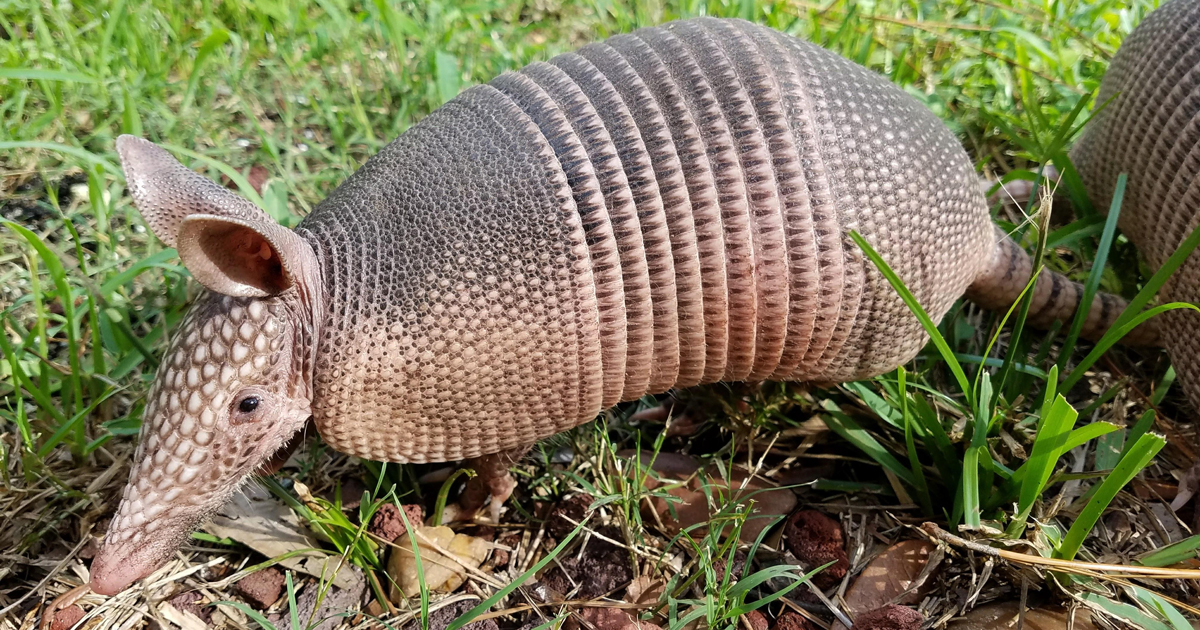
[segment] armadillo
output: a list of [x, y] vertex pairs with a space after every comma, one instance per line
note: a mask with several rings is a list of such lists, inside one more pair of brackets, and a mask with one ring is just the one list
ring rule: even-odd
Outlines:
[[[1125, 40], [1111, 62], [1096, 99], [1096, 111], [1080, 141], [1072, 148], [1071, 158], [1096, 208], [1109, 209], [1119, 174], [1127, 173], [1128, 182], [1117, 223], [1151, 268], [1158, 269], [1200, 222], [1200, 0], [1172, 0], [1148, 15]], [[1193, 408], [1200, 409], [1200, 315], [1187, 309], [1163, 313], [1157, 327], [1185, 393]], [[1200, 303], [1200, 256], [1192, 254], [1160, 290], [1159, 300]]]
[[[934, 319], [965, 294], [986, 307], [1005, 308], [1016, 300], [1033, 273], [1027, 253], [992, 224], [979, 179], [958, 140], [927, 108], [880, 76], [812, 44], [744, 21], [701, 18], [618, 35], [466, 90], [408, 130], [368, 161], [290, 231], [248, 201], [193, 172], [147, 141], [125, 136], [116, 143], [132, 197], [147, 223], [207, 290], [177, 329], [146, 399], [143, 428], [130, 479], [91, 571], [92, 590], [113, 594], [157, 568], [192, 530], [312, 418], [326, 443], [353, 456], [393, 462], [433, 462], [483, 457], [494, 507], [511, 490], [494, 458], [595, 418], [604, 408], [648, 394], [717, 381], [846, 381], [882, 374], [911, 359], [928, 340], [917, 318], [849, 236], [854, 229], [876, 248]], [[1083, 289], [1061, 275], [1045, 274], [1035, 284], [1030, 320], [1044, 324], [1073, 316]], [[1125, 306], [1121, 299], [1103, 294], [1090, 306], [1084, 336], [1100, 335]]]

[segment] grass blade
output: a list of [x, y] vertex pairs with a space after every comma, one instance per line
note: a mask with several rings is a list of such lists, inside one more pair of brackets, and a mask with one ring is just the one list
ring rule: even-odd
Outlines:
[[1093, 300], [1096, 295], [1114, 237], [1127, 184], [1127, 174], [1121, 173], [1118, 177], [1112, 200], [1096, 255], [1084, 287], [1084, 291], [1059, 355], [1058, 366], [1063, 370], [1070, 357], [1091, 309]]
[[910, 465], [913, 475], [915, 489], [924, 514], [932, 517], [933, 511], [931, 498], [929, 494], [927, 481], [916, 448], [914, 434], [914, 422], [908, 406], [908, 397], [906, 383], [906, 370], [902, 367], [897, 369], [898, 378], [898, 392], [901, 408], [905, 438], [905, 443]]
[[1062, 391], [1068, 391], [1076, 384], [1104, 353], [1122, 338], [1141, 324], [1159, 314], [1167, 311], [1186, 308], [1200, 313], [1200, 308], [1190, 303], [1178, 302], [1167, 303], [1140, 313], [1120, 325], [1114, 325], [1068, 375], [1061, 385]]
[[94, 83], [98, 80], [86, 74], [56, 70], [16, 67], [0, 67], [0, 80], [41, 80], [67, 82]]
[[907, 288], [899, 277], [858, 231], [851, 230], [850, 236], [885, 277], [904, 302], [917, 318], [951, 370], [969, 403], [973, 397], [969, 381], [956, 357], [932, 320], [917, 300]]
[[1185, 539], [1142, 555], [1138, 558], [1138, 563], [1145, 566], [1162, 567], [1173, 565], [1197, 557], [1200, 546], [1200, 535], [1195, 535]]
[[823, 418], [827, 426], [844, 439], [853, 444], [886, 469], [894, 474], [908, 484], [915, 487], [916, 482], [910, 470], [902, 464], [884, 447], [872, 436], [851, 418], [840, 410], [833, 401], [825, 400], [823, 406], [827, 413]]
[[1104, 511], [1122, 488], [1147, 466], [1153, 458], [1165, 444], [1165, 440], [1157, 434], [1142, 435], [1109, 476], [1105, 477], [1099, 488], [1085, 507], [1066, 534], [1055, 556], [1068, 560], [1073, 559], [1082, 546], [1084, 540]]
[[567, 535], [552, 551], [507, 585], [448, 625], [446, 630], [459, 630], [492, 607], [498, 602], [527, 581], [558, 556], [583, 529], [590, 516], [589, 516]]

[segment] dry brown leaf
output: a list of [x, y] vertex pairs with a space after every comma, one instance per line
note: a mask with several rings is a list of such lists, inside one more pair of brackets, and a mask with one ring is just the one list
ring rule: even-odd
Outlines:
[[[948, 630], [1008, 630], [1017, 628], [1020, 606], [1019, 602], [1012, 601], [986, 605], [976, 608], [962, 618], [949, 622]], [[1065, 609], [1045, 607], [1026, 610], [1023, 624], [1024, 630], [1064, 630], [1068, 628], [1069, 614]], [[1095, 630], [1090, 612], [1084, 609], [1078, 609], [1074, 615], [1074, 630]]]
[[[425, 583], [432, 592], [452, 592], [466, 580], [467, 570], [463, 567], [478, 568], [487, 557], [491, 545], [486, 540], [463, 534], [457, 534], [447, 526], [430, 527], [417, 528], [417, 540]], [[402, 599], [419, 594], [421, 585], [417, 572], [417, 563], [411, 548], [410, 536], [407, 532], [395, 540], [396, 545], [389, 554], [388, 573], [395, 582], [392, 586], [390, 596], [394, 602], [401, 603]], [[439, 548], [447, 552], [449, 556], [439, 552]]]
[[[895, 544], [873, 559], [869, 563], [854, 580], [844, 597], [846, 611], [851, 618], [893, 602], [895, 598], [907, 590], [920, 575], [936, 545], [924, 540], [907, 540]], [[904, 604], [917, 604], [932, 583], [928, 579], [925, 584], [893, 603]], [[845, 630], [839, 621], [832, 626], [833, 630]]]
[[[247, 546], [269, 558], [300, 550], [319, 548], [319, 544], [300, 523], [299, 518], [291, 509], [271, 496], [268, 491], [258, 486], [250, 486], [235, 495], [212, 519], [203, 529], [219, 538], [229, 538]], [[344, 564], [340, 557], [327, 555], [319, 552], [311, 552], [282, 560], [279, 564], [287, 568], [332, 581], [337, 586], [345, 588], [353, 584], [353, 578], [341, 574], [338, 568]]]
[[582, 618], [598, 630], [663, 630], [660, 626], [647, 621], [642, 621], [622, 609], [595, 607], [591, 608], [584, 608], [580, 613]]
[[[741, 529], [740, 538], [743, 542], [753, 542], [762, 530], [772, 523], [776, 517], [790, 513], [796, 506], [796, 497], [789, 489], [777, 489], [771, 482], [755, 477], [747, 480], [748, 475], [738, 470], [730, 471], [728, 482], [718, 476], [716, 470], [708, 470], [705, 482], [694, 476], [684, 485], [667, 490], [671, 495], [680, 499], [669, 504], [665, 498], [655, 498], [650, 502], [667, 531], [672, 534], [689, 527], [708, 522], [713, 515], [702, 485], [707, 483], [714, 500], [754, 501], [754, 510]], [[658, 453], [650, 467], [664, 479], [683, 480], [694, 474], [700, 467], [695, 460], [685, 455], [670, 453]], [[660, 485], [660, 481], [647, 477], [644, 485], [652, 489]], [[643, 450], [640, 457], [643, 464], [650, 462], [650, 455]], [[692, 537], [703, 535], [703, 528], [691, 529]], [[632, 451], [622, 451], [617, 455], [631, 458], [636, 454]]]

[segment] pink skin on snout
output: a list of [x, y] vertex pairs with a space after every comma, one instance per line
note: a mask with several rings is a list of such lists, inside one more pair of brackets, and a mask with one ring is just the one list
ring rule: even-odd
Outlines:
[[128, 484], [91, 570], [91, 589], [104, 595], [114, 595], [160, 567], [201, 523], [224, 504], [237, 489], [289, 442], [311, 416], [311, 377], [317, 316], [321, 309], [319, 273], [312, 250], [296, 234], [280, 226], [254, 206], [182, 166], [163, 150], [144, 140], [123, 136], [117, 145], [135, 203], [161, 240], [177, 248], [186, 267], [210, 291], [200, 298], [177, 329], [146, 399], [141, 434]]

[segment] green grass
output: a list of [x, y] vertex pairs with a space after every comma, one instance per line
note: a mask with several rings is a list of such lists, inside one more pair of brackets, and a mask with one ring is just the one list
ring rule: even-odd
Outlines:
[[[1033, 252], [1036, 267], [1062, 272], [1096, 290], [1134, 298], [1112, 333], [1093, 346], [1079, 341], [1080, 317], [1048, 336], [1024, 328], [1028, 302], [997, 315], [958, 305], [942, 322], [923, 321], [935, 342], [903, 371], [825, 391], [779, 386], [748, 391], [715, 387], [694, 397], [718, 411], [705, 453], [727, 463], [759, 439], [820, 413], [837, 436], [821, 446], [827, 456], [868, 458], [876, 467], [844, 466], [816, 485], [831, 494], [853, 490], [908, 495], [921, 515], [992, 535], [1056, 541], [1045, 553], [1091, 555], [1086, 530], [1114, 506], [1129, 478], [1145, 472], [1162, 443], [1151, 430], [1176, 404], [1167, 365], [1104, 352], [1137, 321], [1156, 291], [1200, 241], [1200, 230], [1155, 274], [1144, 273], [1129, 242], [1090, 205], [1064, 154], [1087, 117], [1099, 79], [1122, 38], [1156, 3], [1147, 0], [1043, 3], [1004, 0], [764, 2], [641, 2], [613, 0], [354, 2], [347, 0], [215, 2], [55, 2], [0, 0], [0, 278], [0, 485], [41, 497], [25, 518], [0, 525], [0, 547], [32, 556], [47, 551], [59, 535], [75, 541], [77, 524], [98, 522], [124, 472], [102, 489], [88, 486], [131, 451], [147, 386], [167, 337], [195, 294], [176, 258], [148, 233], [125, 192], [113, 145], [120, 132], [141, 135], [168, 146], [190, 166], [230, 184], [285, 224], [294, 224], [372, 153], [464, 87], [610, 34], [675, 18], [704, 14], [744, 17], [807, 38], [884, 74], [930, 107], [957, 132], [982, 173], [999, 181], [1040, 180], [1037, 166], [1052, 159], [1064, 173], [1062, 192], [1076, 204], [1077, 219], [1052, 230], [1035, 200], [1019, 212], [996, 215]], [[645, 491], [641, 472], [616, 469], [619, 448], [666, 447], [662, 429], [625, 426], [618, 417], [609, 425], [573, 433], [571, 448], [600, 467], [563, 472], [543, 461], [522, 482], [532, 496], [553, 498], [582, 487], [637, 545], [648, 530], [639, 506], [666, 490]], [[372, 490], [354, 520], [336, 504], [294, 505], [346, 560], [371, 571], [380, 569], [379, 547], [361, 532], [378, 503], [420, 492], [413, 469], [366, 462], [360, 467]], [[726, 625], [758, 600], [729, 577], [696, 573], [674, 586], [702, 586], [703, 602], [675, 588], [663, 604]], [[1050, 512], [1068, 450], [1086, 447], [1105, 478], [1071, 510]], [[1167, 602], [1129, 590], [1116, 615], [1143, 615], [1171, 628]], [[710, 559], [732, 553], [724, 539], [707, 535], [679, 543]], [[1142, 404], [1128, 428], [1117, 407], [1145, 390], [1158, 414]], [[1194, 546], [1141, 553], [1152, 563], [1194, 554]], [[745, 506], [725, 505], [720, 531], [737, 528]], [[1091, 374], [1115, 365], [1128, 376], [1114, 384], [1098, 383]], [[1185, 305], [1160, 305], [1153, 314]]]

